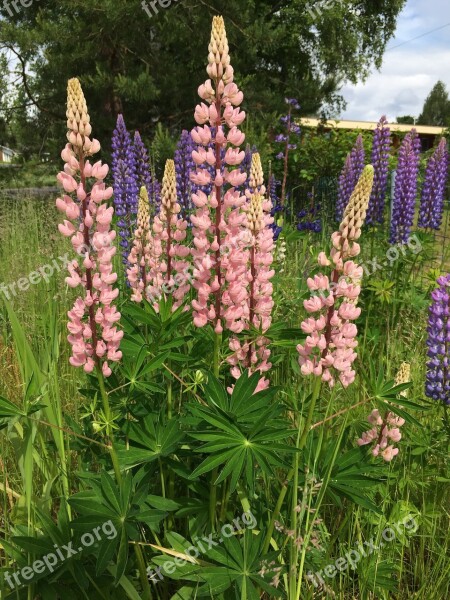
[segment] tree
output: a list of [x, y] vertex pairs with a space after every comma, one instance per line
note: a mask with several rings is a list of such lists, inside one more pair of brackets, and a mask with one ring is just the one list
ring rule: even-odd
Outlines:
[[424, 104], [422, 112], [418, 120], [418, 123], [424, 125], [431, 125], [444, 127], [446, 126], [450, 126], [450, 101], [448, 93], [444, 84], [442, 81], [438, 81], [431, 91]]
[[158, 122], [163, 122], [174, 131], [193, 126], [193, 108], [198, 99], [196, 93], [198, 85], [206, 79], [205, 67], [212, 15], [222, 13], [226, 21], [232, 59], [238, 82], [245, 94], [245, 108], [253, 115], [263, 115], [284, 110], [284, 96], [298, 97], [305, 115], [342, 107], [343, 101], [337, 90], [344, 80], [356, 82], [367, 76], [372, 66], [380, 66], [385, 46], [395, 31], [396, 19], [406, 0], [375, 0], [362, 6], [360, 15], [348, 10], [347, 3], [335, 2], [319, 13], [308, 11], [307, 0], [178, 0], [164, 10], [163, 2], [155, 3], [158, 12], [145, 11], [141, 0], [45, 0], [11, 15], [0, 5], [2, 20], [0, 44], [15, 57], [18, 75], [28, 99], [36, 108], [42, 128], [47, 132], [47, 148], [56, 134], [52, 121], [59, 120], [62, 133], [64, 126], [65, 85], [68, 78], [79, 75], [88, 100], [96, 135], [103, 141], [109, 137], [117, 114], [123, 111], [130, 128], [139, 128], [144, 135], [152, 135]]
[[416, 120], [413, 116], [407, 115], [403, 116], [400, 116], [396, 118], [396, 122], [399, 124], [405, 124], [414, 125], [416, 121]]

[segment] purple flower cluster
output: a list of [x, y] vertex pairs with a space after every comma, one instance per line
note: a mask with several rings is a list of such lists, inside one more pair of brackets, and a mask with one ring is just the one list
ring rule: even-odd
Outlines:
[[419, 215], [418, 226], [424, 228], [439, 230], [442, 222], [445, 195], [448, 176], [449, 156], [448, 147], [446, 139], [442, 138], [435, 152], [428, 162], [422, 191], [422, 195]]
[[240, 166], [241, 172], [247, 173], [247, 178], [245, 182], [242, 186], [238, 186], [236, 189], [244, 192], [250, 189], [250, 173], [252, 161], [253, 154], [257, 153], [259, 151], [254, 144], [252, 148], [248, 143], [245, 150], [245, 157]]
[[[271, 215], [274, 219], [274, 222], [269, 226], [273, 230], [274, 236], [274, 240], [276, 241], [281, 233], [283, 228], [279, 223], [279, 221], [283, 222], [282, 221], [283, 206], [281, 205], [280, 198], [278, 194], [278, 188], [281, 184], [281, 182], [277, 180], [273, 174], [269, 175], [268, 190], [269, 198], [272, 204]], [[277, 216], [279, 218], [277, 221]]]
[[308, 197], [309, 205], [298, 213], [299, 222], [297, 225], [297, 231], [310, 231], [316, 233], [321, 233], [322, 229], [322, 225], [320, 216], [320, 212], [321, 208], [320, 203], [315, 203], [313, 194], [309, 192]]
[[123, 261], [126, 265], [136, 222], [136, 218], [138, 207], [138, 197], [139, 193], [137, 169], [135, 152], [130, 135], [126, 127], [123, 115], [119, 115], [117, 119], [116, 129], [114, 131], [112, 141], [112, 169], [114, 193], [115, 212], [119, 219], [117, 223], [119, 231], [120, 241], [120, 245], [123, 249]]
[[198, 186], [191, 181], [190, 174], [195, 171], [195, 164], [192, 158], [192, 152], [196, 150], [196, 146], [192, 139], [190, 132], [183, 130], [177, 145], [175, 153], [175, 163], [177, 186], [177, 192], [178, 200], [181, 206], [183, 218], [187, 218], [192, 208], [192, 194], [198, 192]]
[[369, 225], [382, 224], [384, 220], [384, 215], [385, 201], [388, 183], [389, 163], [389, 159], [391, 144], [391, 133], [386, 116], [382, 116], [374, 133], [371, 159], [371, 163], [374, 168], [374, 183], [365, 222]]
[[[301, 135], [301, 128], [294, 122], [292, 122], [292, 115], [290, 111], [289, 114], [285, 115], [280, 118], [280, 122], [284, 125], [285, 129], [285, 133], [281, 133], [276, 136], [274, 141], [277, 143], [281, 143], [285, 145], [285, 151], [279, 152], [275, 157], [280, 160], [285, 160], [285, 156], [286, 148], [288, 151], [297, 150], [297, 143], [291, 143], [291, 135]], [[296, 106], [300, 107], [298, 104]]]
[[390, 236], [390, 244], [406, 244], [409, 240], [410, 234], [414, 219], [415, 207], [418, 185], [418, 178], [420, 154], [421, 143], [416, 130], [412, 129], [405, 137], [399, 151], [398, 166], [395, 181], [395, 187]]
[[284, 168], [281, 192], [281, 205], [284, 206], [286, 199], [289, 156], [289, 152], [297, 149], [297, 143], [291, 143], [291, 135], [300, 136], [301, 132], [300, 128], [293, 119], [292, 114], [293, 110], [300, 110], [300, 105], [295, 98], [285, 98], [285, 101], [289, 108], [287, 115], [281, 117], [280, 120], [284, 127], [284, 132], [276, 136], [275, 142], [284, 144], [284, 150], [280, 152], [276, 155], [276, 158], [284, 161]]
[[427, 374], [425, 388], [426, 395], [430, 398], [441, 401], [450, 406], [450, 371], [449, 367], [450, 363], [450, 274], [437, 279], [438, 286], [432, 293], [432, 302], [429, 311], [428, 338], [427, 342], [428, 350], [427, 355], [429, 358], [427, 365]]
[[143, 186], [146, 187], [149, 197], [152, 214], [157, 214], [159, 210], [161, 198], [161, 188], [160, 184], [152, 174], [150, 158], [147, 148], [146, 148], [138, 131], [136, 130], [134, 140], [134, 148], [136, 164], [138, 190]]
[[344, 211], [349, 201], [351, 195], [361, 175], [365, 165], [365, 154], [362, 135], [360, 133], [356, 140], [355, 145], [346, 159], [344, 167], [339, 179], [338, 190], [338, 194], [336, 208], [336, 221], [341, 222], [343, 217]]

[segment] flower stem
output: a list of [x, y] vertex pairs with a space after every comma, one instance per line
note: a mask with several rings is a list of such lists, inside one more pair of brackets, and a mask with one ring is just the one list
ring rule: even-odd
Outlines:
[[[263, 554], [268, 552], [275, 524], [275, 522], [279, 515], [288, 489], [288, 485], [297, 471], [297, 478], [298, 476], [298, 459], [299, 452], [295, 453], [293, 466], [287, 474], [281, 490], [273, 513], [269, 524], [263, 548]], [[302, 430], [299, 425], [296, 447], [297, 451], [301, 451], [305, 446], [308, 434], [310, 430], [313, 418], [315, 406], [320, 394], [321, 386], [321, 378], [316, 378], [313, 389], [309, 410], [306, 421]]]
[[114, 447], [111, 420], [111, 410], [107, 391], [106, 391], [103, 374], [99, 365], [98, 364], [96, 370], [105, 416], [107, 423], [106, 427], [108, 442], [107, 444], [116, 477], [117, 482], [120, 486], [122, 479], [118, 458]]
[[147, 572], [143, 555], [140, 545], [136, 544], [134, 545], [136, 558], [138, 563], [140, 577], [142, 588], [142, 600], [153, 600], [152, 594], [149, 581], [147, 576]]

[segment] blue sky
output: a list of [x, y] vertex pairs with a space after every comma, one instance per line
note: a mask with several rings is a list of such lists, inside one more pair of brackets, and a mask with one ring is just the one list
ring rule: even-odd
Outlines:
[[[398, 20], [395, 37], [388, 42], [388, 49], [384, 56], [380, 71], [374, 70], [365, 82], [355, 85], [346, 85], [340, 90], [347, 103], [347, 109], [341, 113], [340, 118], [374, 121], [385, 113], [390, 121], [395, 121], [396, 116], [408, 114], [419, 117], [424, 101], [435, 83], [440, 79], [445, 83], [450, 94], [450, 0], [408, 0]], [[447, 24], [446, 27], [414, 40], [418, 36]]]

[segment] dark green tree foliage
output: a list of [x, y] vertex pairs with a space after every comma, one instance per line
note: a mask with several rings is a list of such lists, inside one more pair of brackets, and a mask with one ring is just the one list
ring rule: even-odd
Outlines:
[[413, 116], [409, 115], [403, 115], [405, 116], [400, 116], [396, 118], [396, 122], [399, 124], [405, 124], [414, 125], [415, 123], [415, 119]]
[[2, 18], [1, 45], [14, 54], [21, 84], [29, 101], [37, 108], [41, 129], [46, 132], [47, 145], [62, 135], [53, 129], [56, 118], [64, 129], [64, 110], [67, 78], [80, 76], [87, 97], [97, 137], [104, 141], [109, 137], [116, 115], [123, 111], [130, 128], [139, 128], [145, 136], [152, 135], [158, 122], [162, 122], [175, 131], [192, 126], [197, 87], [206, 77], [205, 68], [212, 15], [220, 13], [225, 17], [232, 56], [238, 83], [245, 93], [245, 109], [255, 116], [284, 110], [283, 96], [298, 96], [304, 114], [325, 113], [344, 105], [337, 91], [344, 80], [355, 82], [366, 76], [373, 65], [380, 66], [385, 46], [395, 31], [396, 19], [406, 0], [374, 0], [364, 3], [353, 3], [360, 11], [350, 10], [348, 3], [337, 0], [319, 13], [309, 9], [306, 0], [209, 0], [174, 0], [167, 9], [157, 5], [158, 13], [148, 17], [139, 0], [44, 0], [10, 14], [4, 6], [0, 8]]
[[448, 93], [444, 84], [442, 81], [438, 81], [433, 88], [426, 100], [421, 114], [418, 120], [418, 123], [423, 125], [446, 126], [450, 126], [450, 101]]

